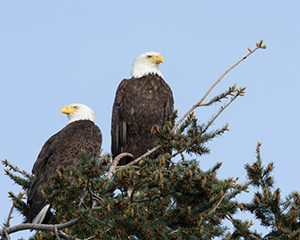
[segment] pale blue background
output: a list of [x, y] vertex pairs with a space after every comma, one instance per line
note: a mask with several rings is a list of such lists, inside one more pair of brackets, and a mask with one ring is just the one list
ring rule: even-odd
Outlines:
[[[0, 99], [1, 103], [0, 146], [0, 159], [6, 158], [26, 171], [31, 171], [32, 166], [44, 142], [66, 124], [67, 120], [59, 111], [62, 106], [76, 102], [84, 103], [93, 108], [96, 114], [96, 122], [102, 130], [104, 139], [103, 144], [104, 153], [110, 152], [110, 130], [111, 110], [116, 88], [121, 80], [129, 77], [133, 59], [140, 53], [151, 50], [160, 51], [165, 60], [160, 70], [173, 90], [176, 108], [181, 116], [194, 104], [198, 101], [210, 86], [225, 70], [248, 52], [247, 47], [254, 48], [256, 41], [263, 39], [268, 46], [267, 50], [257, 52], [226, 77], [211, 96], [225, 90], [230, 85], [247, 86], [246, 95], [235, 102], [216, 122], [213, 127], [220, 127], [229, 122], [230, 132], [210, 143], [212, 154], [201, 158], [201, 165], [205, 170], [221, 160], [223, 164], [218, 177], [225, 178], [233, 176], [245, 180], [244, 164], [255, 161], [255, 147], [258, 141], [262, 141], [262, 157], [265, 162], [274, 161], [276, 167], [274, 171], [277, 186], [282, 189], [282, 196], [300, 187], [299, 174], [300, 165], [299, 160], [299, 77], [300, 1], [292, 1], [164, 1], [77, 1], [73, 0], [45, 1], [0, 1]], [[12, 190], [17, 193], [19, 189], [4, 175], [2, 165], [0, 171], [1, 190], [0, 199], [1, 206], [0, 215], [1, 224], [6, 219], [11, 203], [7, 196], [7, 191]], [[207, 121], [215, 108], [204, 108], [196, 111], [197, 116], [203, 121]], [[15, 214], [14, 224], [20, 223], [21, 219]], [[29, 236], [24, 233], [12, 235], [15, 240], [19, 236]]]

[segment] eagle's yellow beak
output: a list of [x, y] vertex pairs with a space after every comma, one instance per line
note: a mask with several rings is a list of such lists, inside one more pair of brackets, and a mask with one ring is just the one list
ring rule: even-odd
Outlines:
[[61, 113], [69, 114], [77, 111], [72, 107], [70, 106], [65, 106], [61, 108]]
[[156, 55], [152, 57], [149, 61], [153, 63], [160, 64], [158, 63], [163, 63], [163, 57], [160, 55]]

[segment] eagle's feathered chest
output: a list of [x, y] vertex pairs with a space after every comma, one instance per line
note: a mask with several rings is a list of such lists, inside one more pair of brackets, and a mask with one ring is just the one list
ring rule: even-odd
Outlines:
[[121, 103], [121, 108], [120, 117], [122, 118], [129, 119], [133, 118], [137, 119], [141, 118], [144, 119], [146, 118], [153, 121], [164, 118], [165, 110], [166, 106], [172, 99], [172, 93], [169, 87], [162, 78], [156, 75], [152, 75], [139, 78], [134, 78], [130, 79], [124, 91]]
[[136, 99], [144, 100], [146, 103], [148, 99], [150, 104], [150, 102], [160, 97], [161, 96], [163, 96], [163, 89], [162, 83], [158, 80], [154, 78], [152, 78], [148, 80], [146, 79], [134, 79], [135, 83], [133, 86], [133, 94]]

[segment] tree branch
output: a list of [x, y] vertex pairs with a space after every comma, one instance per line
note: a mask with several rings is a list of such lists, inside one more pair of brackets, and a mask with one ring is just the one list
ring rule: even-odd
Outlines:
[[133, 159], [133, 155], [129, 153], [125, 152], [126, 153], [122, 153], [115, 157], [113, 162], [106, 177], [109, 181], [111, 179], [115, 172], [118, 164], [121, 159], [122, 158], [126, 156], [132, 157]]
[[169, 235], [173, 234], [179, 231], [181, 229], [177, 229], [173, 231], [167, 234]]
[[4, 223], [5, 228], [6, 227], [9, 227], [10, 225], [10, 220], [12, 219], [12, 215], [14, 207], [14, 206], [13, 204], [9, 212], [6, 223]]
[[231, 181], [228, 188], [227, 188], [225, 192], [215, 207], [210, 211], [208, 215], [212, 214], [219, 206], [223, 200], [227, 192], [231, 187], [232, 179], [231, 180]]
[[202, 134], [206, 132], [207, 130], [217, 118], [236, 98], [244, 93], [245, 88], [243, 88], [237, 91], [239, 92], [233, 97], [231, 99], [226, 105], [221, 107], [221, 109], [214, 117], [209, 123], [206, 127], [202, 132], [201, 134], [200, 134], [196, 137], [188, 144], [183, 148], [178, 151], [170, 156], [170, 159], [176, 156], [181, 153], [190, 146], [198, 139], [202, 136]]
[[[260, 240], [262, 239], [256, 236], [252, 233], [250, 232], [248, 236], [247, 237], [251, 240]], [[226, 218], [234, 225], [232, 226], [235, 226], [233, 217], [229, 214], [226, 214]]]
[[105, 222], [91, 215], [89, 215], [89, 217], [98, 222], [105, 226], [113, 228], [113, 226], [112, 225]]
[[149, 150], [144, 154], [133, 161], [121, 167], [131, 166], [137, 163], [144, 158], [148, 156], [159, 149], [159, 148], [162, 146], [158, 145], [157, 146], [153, 148], [150, 150]]
[[5, 168], [9, 168], [9, 170], [6, 169], [4, 170], [6, 174], [10, 175], [8, 174], [10, 174], [9, 171], [10, 170], [14, 170], [12, 171], [17, 172], [19, 173], [25, 177], [29, 178], [30, 180], [31, 176], [31, 175], [25, 171], [24, 170], [22, 171], [16, 166], [14, 166], [7, 161], [7, 159], [1, 161]]
[[70, 239], [79, 240], [89, 240], [95, 238], [95, 236], [91, 236], [87, 238], [81, 239], [75, 237], [65, 233], [66, 232], [64, 232], [60, 230], [59, 232], [62, 236]]
[[59, 233], [57, 227], [54, 228], [55, 232], [55, 233], [57, 240], [60, 240]]
[[176, 124], [173, 128], [172, 131], [174, 131], [182, 122], [186, 117], [190, 114], [198, 107], [199, 107], [209, 94], [217, 84], [221, 81], [223, 77], [235, 67], [239, 64], [249, 56], [254, 53], [254, 52], [260, 48], [262, 48], [261, 43], [260, 45], [256, 45], [258, 46], [254, 49], [249, 51], [249, 53], [233, 65], [222, 74], [217, 80], [209, 89], [200, 100], [200, 101], [193, 106]]
[[28, 229], [33, 230], [31, 229], [38, 230], [51, 231], [55, 232], [55, 229], [59, 230], [73, 225], [80, 221], [79, 217], [65, 223], [52, 225], [50, 224], [39, 224], [27, 223], [21, 224], [11, 227], [0, 229], [0, 235], [2, 235], [6, 233], [8, 234], [23, 230], [27, 230]]

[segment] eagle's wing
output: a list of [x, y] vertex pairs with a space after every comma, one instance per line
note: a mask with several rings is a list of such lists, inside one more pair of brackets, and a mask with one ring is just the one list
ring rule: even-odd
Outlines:
[[35, 174], [41, 170], [47, 163], [47, 161], [51, 155], [55, 152], [56, 144], [57, 141], [56, 141], [58, 133], [56, 133], [56, 134], [49, 138], [45, 143], [42, 148], [34, 165], [32, 171], [33, 174]]
[[111, 148], [113, 157], [115, 157], [119, 154], [126, 151], [125, 146], [126, 146], [127, 138], [127, 123], [121, 119], [121, 113], [123, 105], [122, 102], [126, 93], [126, 88], [128, 81], [128, 79], [124, 79], [120, 84], [118, 87], [115, 98], [113, 106], [112, 116], [111, 129]]
[[164, 122], [165, 122], [169, 119], [170, 115], [172, 115], [174, 111], [174, 100], [172, 91], [170, 87], [166, 84], [167, 86], [166, 90], [167, 94], [165, 95], [167, 95], [167, 99], [164, 109]]
[[42, 181], [42, 177], [41, 179], [40, 175], [44, 176], [45, 167], [47, 164], [48, 160], [52, 155], [55, 152], [57, 140], [57, 135], [60, 133], [58, 133], [49, 138], [43, 146], [33, 167], [32, 172], [35, 176], [33, 180], [30, 188], [28, 194], [28, 202], [30, 207], [29, 212], [29, 219], [31, 223], [33, 219], [36, 216], [44, 206], [45, 205], [45, 201], [41, 194], [39, 193], [38, 188]]

